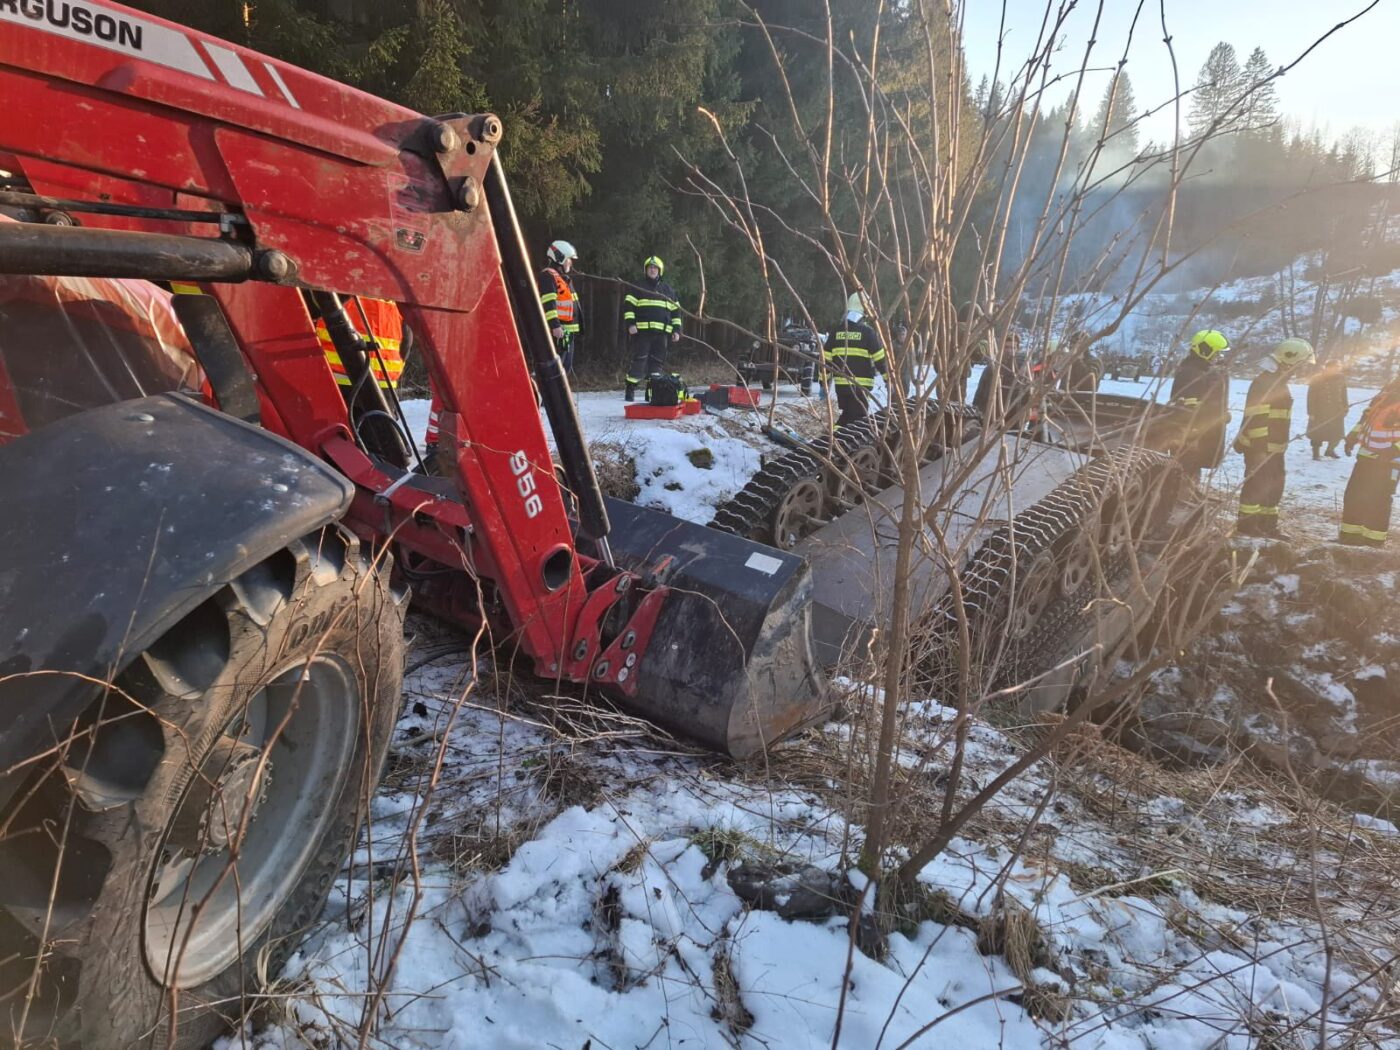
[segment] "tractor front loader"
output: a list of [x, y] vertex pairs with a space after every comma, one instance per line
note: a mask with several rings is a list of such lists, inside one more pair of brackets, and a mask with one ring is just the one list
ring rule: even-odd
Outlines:
[[[239, 1012], [259, 973], [274, 973], [327, 895], [376, 781], [399, 705], [407, 600], [490, 638], [548, 680], [577, 683], [716, 749], [742, 758], [824, 716], [829, 701], [809, 644], [810, 579], [800, 556], [602, 498], [539, 303], [497, 151], [504, 129], [492, 114], [426, 117], [229, 43], [101, 0], [0, 5], [0, 239], [0, 455], [0, 843], [0, 1042], [68, 1047], [202, 1046]], [[129, 282], [168, 295], [198, 369], [111, 367], [126, 343], [100, 335], [128, 325], [120, 311], [69, 310], [57, 337], [21, 326], [21, 284], [85, 280]], [[394, 395], [373, 374], [379, 347], [354, 324], [359, 295], [396, 303], [442, 405], [442, 477], [423, 469]], [[320, 320], [350, 385], [338, 385], [315, 330]], [[538, 405], [544, 406], [571, 498], [559, 486]], [[106, 397], [66, 389], [97, 374]]]

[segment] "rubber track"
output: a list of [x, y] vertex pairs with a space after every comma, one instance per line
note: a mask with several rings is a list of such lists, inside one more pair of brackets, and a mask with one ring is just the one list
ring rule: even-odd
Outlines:
[[[1011, 587], [1015, 571], [1024, 574], [1034, 559], [1044, 551], [1067, 547], [1086, 526], [1098, 529], [1114, 512], [1119, 480], [1125, 485], [1134, 474], [1142, 479], [1149, 503], [1144, 512], [1144, 538], [1150, 538], [1164, 523], [1175, 500], [1181, 474], [1169, 456], [1142, 448], [1118, 449], [1088, 464], [1040, 501], [1016, 516], [1008, 527], [990, 536], [970, 559], [961, 576], [965, 607], [975, 652], [991, 652], [1007, 625]], [[1036, 631], [1022, 644], [1008, 643], [995, 682], [983, 683], [991, 689], [1011, 684], [1050, 669], [1071, 654], [1063, 648], [1082, 628], [1088, 603], [1099, 592], [1100, 580], [1112, 582], [1127, 570], [1130, 547], [1103, 561], [1100, 571], [1091, 572], [1076, 593], [1058, 596], [1043, 614]], [[936, 654], [953, 654], [957, 632], [957, 617], [953, 597], [949, 592], [929, 622]], [[945, 657], [936, 656], [929, 670], [936, 679], [952, 671]]]
[[[810, 443], [816, 454], [803, 450], [793, 450], [771, 461], [753, 475], [745, 487], [718, 508], [709, 525], [717, 530], [772, 544], [773, 540], [773, 519], [782, 500], [797, 482], [804, 479], [823, 481], [825, 468], [822, 459], [831, 458], [840, 464], [842, 456], [882, 440], [891, 441], [898, 435], [889, 408], [883, 408], [858, 423], [836, 428], [832, 435], [825, 435]], [[929, 400], [926, 405], [930, 427], [948, 416], [958, 417], [966, 424], [980, 421], [980, 414], [969, 405]], [[911, 399], [905, 403], [910, 411], [917, 411], [917, 400]], [[833, 438], [839, 454], [831, 456]]]

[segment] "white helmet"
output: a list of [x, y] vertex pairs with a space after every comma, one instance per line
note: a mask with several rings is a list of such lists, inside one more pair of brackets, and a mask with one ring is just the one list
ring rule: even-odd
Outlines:
[[556, 240], [549, 245], [547, 252], [547, 257], [550, 262], [556, 265], [562, 265], [566, 259], [577, 259], [578, 255], [577, 251], [571, 243], [563, 240]]
[[1307, 340], [1299, 338], [1287, 338], [1277, 344], [1271, 355], [1276, 362], [1284, 368], [1291, 368], [1315, 361], [1315, 355], [1312, 345]]

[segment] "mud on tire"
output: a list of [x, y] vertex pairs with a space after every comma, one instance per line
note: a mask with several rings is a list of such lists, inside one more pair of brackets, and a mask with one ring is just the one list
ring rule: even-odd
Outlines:
[[[0, 1046], [23, 1028], [22, 1044], [64, 1047], [202, 1047], [240, 1015], [245, 995], [258, 990], [259, 975], [274, 975], [325, 901], [379, 774], [401, 695], [405, 595], [390, 589], [386, 565], [374, 566], [352, 535], [331, 527], [284, 549], [224, 586], [131, 663], [81, 718], [62, 753], [34, 772], [0, 825]], [[238, 844], [236, 872], [228, 842]]]

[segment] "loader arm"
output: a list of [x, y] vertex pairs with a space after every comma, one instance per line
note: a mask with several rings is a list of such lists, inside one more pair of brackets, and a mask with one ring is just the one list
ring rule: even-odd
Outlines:
[[[163, 280], [217, 300], [254, 385], [262, 425], [330, 462], [357, 486], [346, 522], [366, 541], [393, 543], [421, 601], [465, 624], [485, 613], [498, 639], [519, 647], [542, 676], [589, 682], [684, 732], [688, 727], [667, 702], [655, 713], [639, 690], [651, 646], [666, 647], [668, 674], [688, 677], [674, 654], [689, 648], [695, 661], [750, 661], [759, 637], [677, 637], [697, 621], [682, 606], [724, 599], [694, 593], [664, 543], [625, 571], [612, 568], [606, 544], [607, 520], [562, 376], [557, 373], [539, 303], [521, 287], [528, 265], [496, 153], [504, 129], [493, 114], [430, 118], [244, 48], [102, 0], [71, 0], [66, 5], [0, 0], [0, 167], [19, 176], [0, 196], [0, 204], [27, 208], [48, 223], [0, 223], [0, 273], [87, 273]], [[397, 302], [444, 408], [442, 430], [451, 483], [445, 487], [390, 460], [366, 440], [325, 360], [306, 304], [311, 294], [368, 295]], [[780, 658], [802, 665], [748, 676], [751, 681], [783, 681], [783, 696], [730, 695], [713, 702], [751, 709], [762, 730], [750, 738], [771, 741], [823, 713], [824, 691], [804, 646]], [[805, 620], [805, 566], [790, 565], [766, 556], [735, 562], [735, 572], [771, 579], [771, 615]], [[550, 448], [537, 408], [537, 383], [574, 488], [590, 550], [581, 550], [553, 472]], [[728, 739], [705, 739], [722, 750], [752, 750]]]

